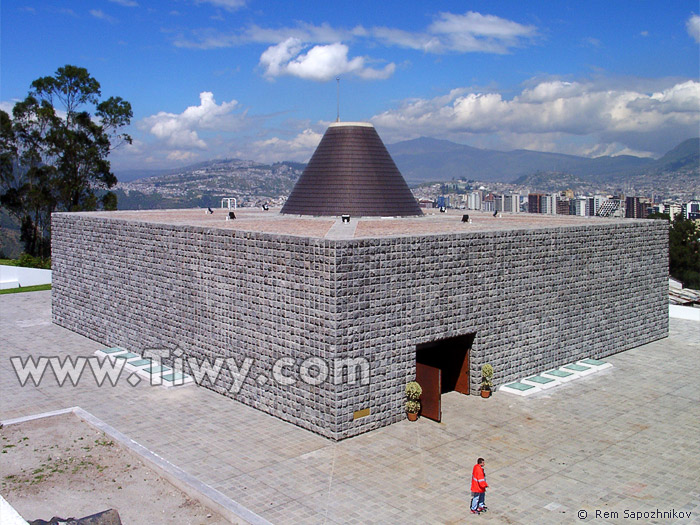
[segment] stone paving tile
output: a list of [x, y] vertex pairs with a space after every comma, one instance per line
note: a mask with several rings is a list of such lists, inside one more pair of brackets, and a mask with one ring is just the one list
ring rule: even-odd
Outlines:
[[[443, 422], [407, 421], [336, 443], [196, 386], [168, 389], [141, 384], [132, 388], [122, 381], [116, 386], [99, 388], [91, 381], [75, 386], [58, 387], [54, 381], [20, 387], [8, 359], [15, 355], [91, 356], [102, 345], [51, 324], [49, 291], [0, 296], [0, 420], [78, 405], [196, 477], [271, 521], [279, 524], [394, 523], [497, 523], [524, 524], [577, 523], [577, 510], [689, 510], [700, 517], [700, 457], [697, 451], [700, 428], [699, 380], [693, 373], [700, 353], [700, 328], [697, 323], [671, 319], [670, 337], [608, 358], [615, 367], [524, 399], [497, 393], [489, 400], [452, 393], [443, 396]], [[477, 456], [485, 457], [490, 488], [486, 499], [491, 511], [477, 518], [468, 514], [470, 470]], [[583, 523], [626, 523], [618, 519], [593, 519], [589, 516]], [[662, 493], [653, 476], [667, 472]], [[671, 365], [685, 373], [668, 373]]]
[[224, 493], [239, 503], [251, 509], [255, 509], [255, 512], [261, 514], [268, 510], [277, 506], [293, 500], [277, 490], [272, 486], [258, 477], [246, 474], [237, 477], [228, 479], [218, 484], [212, 486]]
[[271, 466], [254, 471], [250, 475], [262, 479], [276, 490], [292, 499], [303, 499], [303, 497], [317, 492], [329, 483], [329, 473], [310, 467], [302, 457], [298, 457], [278, 462]]
[[259, 514], [272, 523], [279, 525], [317, 525], [321, 524], [330, 525], [344, 523], [342, 516], [338, 516], [338, 520], [336, 520], [334, 515], [328, 512], [325, 506], [321, 509], [313, 508], [307, 505], [302, 500], [295, 500], [281, 504], [273, 508]]
[[[466, 430], [466, 425], [460, 425], [456, 423], [463, 421], [463, 419], [456, 420], [454, 424], [438, 423], [422, 418], [415, 422], [403, 421], [384, 428], [378, 429], [375, 433], [387, 433], [393, 437], [401, 440], [410, 445], [425, 449], [433, 448], [455, 440], [463, 436]], [[482, 421], [474, 420], [474, 429], [481, 428], [485, 425]], [[450, 393], [445, 395], [443, 399], [446, 399], [454, 393]], [[449, 416], [452, 421], [451, 416], [445, 415], [446, 420]]]
[[[324, 514], [348, 524], [387, 523], [405, 523], [406, 514], [398, 508], [376, 497], [371, 493], [348, 483], [338, 482], [303, 499], [305, 504], [320, 511]], [[404, 499], [410, 499], [406, 495]]]
[[[449, 461], [453, 463], [459, 463], [467, 466], [471, 469], [474, 463], [477, 457], [488, 457], [488, 470], [491, 471], [499, 469], [517, 462], [524, 456], [529, 456], [531, 452], [524, 454], [519, 454], [517, 450], [510, 450], [503, 452], [503, 445], [498, 443], [494, 447], [494, 441], [487, 438], [486, 442], [470, 437], [466, 437], [432, 449], [428, 452], [443, 461]], [[470, 470], [468, 478], [471, 479], [471, 470]]]
[[321, 448], [311, 452], [302, 455], [297, 458], [300, 467], [305, 471], [311, 469], [321, 472], [328, 477], [332, 475], [333, 479], [341, 481], [349, 481], [354, 479], [366, 477], [369, 472], [373, 472], [380, 466], [370, 458], [365, 458], [338, 445], [334, 445], [329, 447]]

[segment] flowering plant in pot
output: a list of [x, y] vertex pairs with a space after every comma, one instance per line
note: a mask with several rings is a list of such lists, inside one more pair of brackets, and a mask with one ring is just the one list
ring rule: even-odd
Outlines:
[[492, 381], [494, 372], [493, 367], [489, 364], [483, 365], [481, 370], [482, 374], [481, 389], [481, 397], [486, 398], [491, 397], [491, 390], [493, 385]]
[[406, 405], [406, 410], [409, 420], [414, 421], [417, 419], [421, 406], [419, 399], [422, 394], [422, 388], [416, 381], [412, 381], [407, 383], [405, 391], [407, 400]]
[[407, 400], [406, 403], [406, 410], [409, 421], [416, 421], [418, 417], [418, 413], [420, 412], [421, 406], [420, 401], [416, 400]]

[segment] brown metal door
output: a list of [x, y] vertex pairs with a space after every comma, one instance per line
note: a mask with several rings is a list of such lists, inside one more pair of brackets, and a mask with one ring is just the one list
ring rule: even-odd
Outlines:
[[[459, 363], [460, 369], [459, 375], [456, 383], [455, 390], [463, 394], [469, 395], [470, 391], [469, 376], [469, 349], [467, 349], [464, 354], [464, 359]], [[461, 353], [458, 355], [461, 356]]]
[[441, 422], [441, 400], [442, 378], [440, 368], [434, 367], [416, 362], [416, 380], [422, 388], [421, 403], [421, 415], [430, 419]]

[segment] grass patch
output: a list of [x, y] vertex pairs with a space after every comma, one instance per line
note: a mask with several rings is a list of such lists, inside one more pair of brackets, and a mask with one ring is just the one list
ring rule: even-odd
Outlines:
[[5, 289], [0, 290], [0, 294], [7, 294], [27, 292], [38, 291], [51, 290], [52, 284], [42, 284], [44, 285], [39, 285], [22, 287]]
[[51, 258], [45, 258], [35, 257], [25, 253], [23, 253], [16, 259], [0, 258], [0, 264], [10, 266], [43, 269], [51, 269]]

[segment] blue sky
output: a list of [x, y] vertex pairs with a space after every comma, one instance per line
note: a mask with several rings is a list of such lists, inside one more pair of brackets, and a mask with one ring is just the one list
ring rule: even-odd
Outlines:
[[340, 76], [340, 119], [372, 121], [387, 144], [426, 135], [475, 146], [507, 150], [521, 148], [594, 156], [627, 153], [657, 157], [684, 139], [700, 135], [700, 7], [697, 1], [505, 1], [435, 2], [395, 1], [279, 2], [252, 0], [109, 0], [15, 1], [1, 3], [0, 107], [7, 111], [28, 92], [31, 81], [69, 63], [84, 67], [101, 83], [103, 96], [118, 95], [131, 102], [135, 115], [129, 130], [135, 142], [112, 153], [114, 169], [173, 167], [212, 158], [236, 157], [262, 161], [307, 160], [336, 112], [336, 77]]

